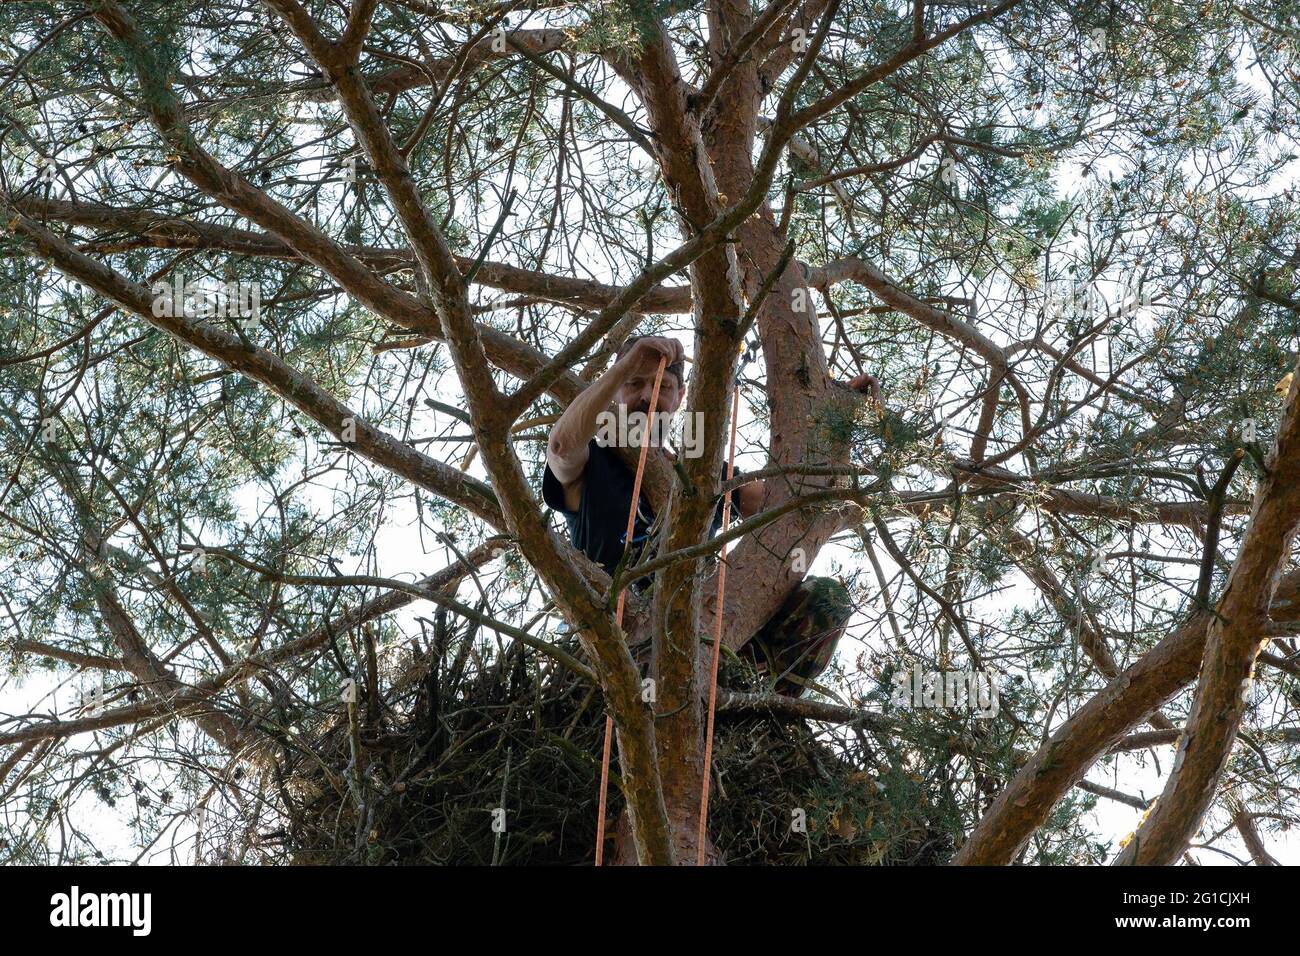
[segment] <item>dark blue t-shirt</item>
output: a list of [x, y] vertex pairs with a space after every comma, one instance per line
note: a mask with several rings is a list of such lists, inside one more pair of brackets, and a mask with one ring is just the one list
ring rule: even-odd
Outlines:
[[[593, 437], [588, 444], [589, 455], [585, 470], [580, 502], [577, 511], [567, 509], [563, 486], [547, 464], [543, 478], [543, 498], [547, 505], [564, 516], [572, 544], [612, 575], [622, 556], [635, 474], [623, 462], [615, 449], [601, 446]], [[648, 498], [642, 490], [634, 526], [631, 561], [635, 563], [644, 547], [655, 517]], [[720, 496], [710, 531], [711, 537], [721, 529], [723, 500]], [[648, 585], [651, 579], [647, 576], [632, 584], [639, 590]], [[726, 479], [726, 465], [721, 478]], [[737, 503], [733, 497], [733, 514]]]

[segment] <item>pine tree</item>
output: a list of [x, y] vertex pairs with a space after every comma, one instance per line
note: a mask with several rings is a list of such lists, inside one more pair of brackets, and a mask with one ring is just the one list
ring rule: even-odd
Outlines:
[[[573, 864], [594, 858], [604, 716], [617, 728], [607, 829], [611, 862], [695, 863], [704, 774], [712, 774], [705, 858], [748, 863], [1175, 863], [1195, 841], [1258, 863], [1296, 818], [1297, 653], [1300, 419], [1290, 378], [1300, 350], [1300, 209], [1294, 191], [1300, 7], [1289, 3], [805, 0], [535, 4], [389, 2], [105, 0], [0, 4], [0, 566], [4, 573], [5, 715], [0, 716], [0, 860], [115, 860], [170, 843], [184, 861]], [[539, 494], [548, 428], [634, 332], [676, 335], [691, 354], [685, 415], [700, 423], [700, 455], [646, 469], [656, 528], [653, 584], [614, 622], [618, 582], [575, 551]], [[844, 582], [855, 608], [834, 666], [805, 697], [780, 694], [743, 651], [813, 567]], [[765, 511], [730, 528], [716, 735], [711, 768], [703, 760], [720, 540], [707, 535], [725, 464], [733, 387], [740, 388], [740, 468], [766, 478]], [[1123, 846], [1091, 819], [1101, 799], [1149, 811]], [[1165, 792], [1153, 806], [1121, 781], [1157, 765]], [[842, 385], [863, 373], [880, 380], [881, 402]], [[91, 821], [106, 813], [126, 836], [110, 847]]]

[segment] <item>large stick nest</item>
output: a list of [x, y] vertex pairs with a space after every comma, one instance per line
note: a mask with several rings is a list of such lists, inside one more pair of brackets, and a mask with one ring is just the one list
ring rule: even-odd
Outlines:
[[[288, 824], [279, 836], [289, 861], [308, 864], [584, 865], [594, 859], [600, 752], [605, 717], [600, 696], [589, 684], [518, 644], [487, 660], [463, 640], [453, 660], [433, 649], [422, 669], [374, 706], [362, 680], [359, 700], [322, 725], [311, 742], [285, 739], [279, 762], [281, 810]], [[729, 864], [918, 864], [943, 862], [952, 851], [951, 815], [941, 792], [906, 769], [908, 762], [892, 742], [875, 740], [859, 728], [814, 724], [793, 717], [719, 714], [715, 746], [710, 833]], [[723, 667], [722, 686], [753, 690], [758, 677], [733, 660]], [[608, 833], [613, 834], [621, 803], [616, 778], [611, 786]]]

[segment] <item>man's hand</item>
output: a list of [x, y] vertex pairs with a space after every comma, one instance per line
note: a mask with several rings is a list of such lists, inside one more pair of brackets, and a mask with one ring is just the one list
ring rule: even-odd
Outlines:
[[668, 367], [684, 361], [685, 355], [684, 348], [678, 340], [669, 337], [645, 336], [636, 341], [628, 352], [619, 361], [620, 366], [626, 363], [628, 377], [641, 376], [651, 378], [656, 374], [661, 359], [666, 357]]
[[874, 375], [866, 374], [861, 374], [850, 379], [847, 383], [847, 386], [860, 393], [870, 394], [873, 400], [880, 402], [880, 388], [879, 381]]

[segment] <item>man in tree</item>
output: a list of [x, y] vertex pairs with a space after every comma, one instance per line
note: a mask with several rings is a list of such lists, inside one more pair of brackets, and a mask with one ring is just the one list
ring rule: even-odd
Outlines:
[[[660, 424], [649, 431], [654, 452], [675, 461], [675, 454], [662, 447], [668, 424], [684, 399], [684, 350], [680, 342], [667, 336], [632, 336], [622, 345], [611, 368], [571, 403], [549, 433], [543, 485], [544, 501], [565, 516], [571, 543], [612, 575], [622, 556], [635, 476], [613, 449], [596, 439], [604, 415], [614, 415], [611, 405], [619, 406], [618, 422], [637, 423], [636, 413], [647, 417], [659, 362], [668, 360], [655, 411]], [[777, 613], [742, 650], [743, 655], [783, 693], [799, 696], [827, 668], [853, 609], [847, 590], [840, 581], [825, 577], [807, 577], [798, 584]], [[761, 512], [766, 483], [757, 479], [736, 488], [733, 504], [743, 519]], [[653, 528], [655, 516], [645, 495], [641, 493], [633, 533], [633, 561], [643, 551]], [[847, 383], [852, 389], [879, 394], [875, 376], [861, 375]], [[724, 505], [720, 498], [710, 531], [711, 537], [721, 529]], [[650, 585], [648, 576], [631, 583], [638, 590]]]

